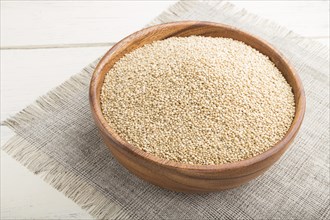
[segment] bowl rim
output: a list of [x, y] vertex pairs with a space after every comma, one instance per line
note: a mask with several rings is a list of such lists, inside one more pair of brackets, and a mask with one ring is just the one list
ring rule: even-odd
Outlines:
[[[89, 99], [92, 113], [98, 127], [113, 143], [113, 144], [125, 151], [131, 153], [136, 157], [147, 160], [152, 163], [174, 169], [198, 171], [199, 172], [218, 172], [237, 169], [257, 164], [276, 154], [290, 144], [298, 132], [304, 117], [306, 105], [306, 100], [304, 90], [300, 78], [295, 69], [287, 59], [276, 49], [264, 40], [239, 29], [231, 26], [219, 23], [204, 21], [179, 21], [160, 24], [148, 27], [135, 32], [124, 38], [110, 48], [98, 63], [92, 75], [89, 91]], [[102, 114], [100, 100], [97, 99], [98, 89], [98, 84], [103, 82], [100, 78], [102, 69], [117, 49], [124, 45], [126, 41], [134, 40], [134, 35], [148, 33], [154, 31], [158, 31], [166, 27], [167, 28], [179, 25], [195, 25], [195, 24], [221, 27], [229, 30], [242, 33], [252, 38], [262, 44], [262, 46], [267, 47], [280, 57], [282, 62], [288, 67], [290, 74], [292, 74], [295, 82], [299, 87], [300, 96], [295, 101], [295, 114], [291, 125], [285, 136], [272, 147], [268, 150], [256, 156], [243, 160], [231, 163], [210, 165], [195, 164], [181, 163], [162, 158], [146, 152], [130, 144], [118, 135], [109, 125]], [[294, 97], [297, 94], [293, 91]], [[299, 107], [300, 111], [296, 111]]]

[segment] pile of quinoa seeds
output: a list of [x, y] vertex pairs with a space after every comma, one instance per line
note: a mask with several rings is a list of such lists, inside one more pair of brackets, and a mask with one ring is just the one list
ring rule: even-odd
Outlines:
[[242, 42], [226, 38], [216, 38], [196, 36], [188, 37], [175, 37], [160, 41], [156, 41], [133, 51], [121, 58], [106, 75], [101, 93], [101, 104], [103, 115], [111, 127], [127, 142], [144, 151], [162, 158], [183, 163], [194, 164], [224, 164], [243, 160], [260, 154], [268, 150], [284, 137], [292, 122], [295, 110], [294, 97], [291, 87], [268, 57]]

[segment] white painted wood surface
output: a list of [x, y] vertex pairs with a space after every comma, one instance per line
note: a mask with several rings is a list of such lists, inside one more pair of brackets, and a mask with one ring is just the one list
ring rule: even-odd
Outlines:
[[[109, 49], [111, 42], [115, 42], [132, 32], [141, 28], [148, 22], [174, 2], [168, 1], [144, 1], [112, 2], [100, 1], [96, 2], [88, 1], [37, 1], [33, 2], [23, 1], [1, 1], [1, 121], [14, 114], [40, 96], [66, 79]], [[45, 183], [7, 155], [1, 151], [1, 219], [89, 219], [92, 217], [74, 203]], [[329, 1], [232, 1], [233, 4], [283, 25], [305, 37], [309, 37], [329, 46]], [[1, 130], [1, 145], [14, 133], [2, 125]]]

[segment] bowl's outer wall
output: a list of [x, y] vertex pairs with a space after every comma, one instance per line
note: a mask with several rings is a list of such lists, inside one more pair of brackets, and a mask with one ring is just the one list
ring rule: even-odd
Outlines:
[[[303, 89], [300, 80], [295, 71], [288, 63], [281, 54], [265, 42], [242, 31], [223, 25], [207, 22], [176, 22], [153, 27], [148, 29], [144, 29], [129, 36], [111, 48], [98, 64], [92, 77], [90, 91], [90, 101], [93, 117], [105, 143], [109, 148], [118, 161], [134, 174], [154, 184], [171, 190], [187, 192], [205, 192], [216, 191], [233, 188], [243, 184], [255, 178], [265, 172], [270, 166], [276, 162], [290, 145], [299, 130], [305, 111], [305, 98]], [[103, 117], [100, 106], [100, 92], [105, 75], [116, 62], [127, 53], [148, 43], [174, 36], [189, 36], [192, 35], [198, 35], [216, 37], [226, 37], [245, 42], [270, 58], [281, 72], [293, 89], [296, 105], [296, 115], [288, 134], [275, 146], [270, 150], [256, 157], [243, 161], [231, 164], [212, 166], [195, 166], [175, 163], [170, 161], [166, 161], [162, 159], [146, 153], [130, 145], [121, 139], [109, 126]]]

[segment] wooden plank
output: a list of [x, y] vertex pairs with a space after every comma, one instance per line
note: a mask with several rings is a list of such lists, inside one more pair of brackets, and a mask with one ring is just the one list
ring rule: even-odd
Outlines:
[[[39, 96], [49, 91], [50, 89], [55, 87], [75, 73], [79, 72], [86, 65], [105, 53], [110, 47], [89, 47], [87, 48], [44, 49], [32, 50], [1, 50], [1, 106], [1, 118], [4, 119], [17, 112], [35, 100]], [[7, 135], [1, 133], [2, 140], [7, 139]]]
[[[7, 2], [1, 2], [1, 30], [2, 34], [1, 43], [2, 47], [18, 46], [53, 45], [89, 44], [115, 42], [127, 35], [141, 28], [163, 10], [174, 2], [172, 1], [138, 1], [134, 2], [100, 1], [96, 2], [88, 1], [43, 1], [29, 2], [23, 1]], [[246, 9], [251, 12], [272, 20], [304, 36], [322, 39], [329, 37], [329, 1], [253, 1], [230, 1], [234, 4]]]
[[91, 219], [92, 217], [71, 200], [65, 197], [64, 194], [60, 193], [55, 189], [49, 186], [49, 184], [41, 180], [38, 176], [34, 175], [24, 167], [14, 160], [8, 155], [4, 153], [1, 153], [1, 219], [80, 219]]
[[141, 28], [170, 5], [173, 1], [127, 1], [123, 2], [115, 1], [37, 1], [33, 2], [27, 1], [19, 1], [17, 2], [1, 2], [1, 31], [2, 35], [1, 42], [2, 47], [6, 46], [29, 45], [65, 44], [98, 43], [116, 42], [132, 32]]
[[[19, 111], [27, 105], [34, 101], [38, 96], [45, 93], [65, 80], [75, 73], [79, 72], [83, 67], [108, 50], [108, 47], [97, 47], [93, 48], [46, 49], [32, 50], [1, 50], [1, 121]], [[68, 219], [91, 219], [91, 217], [75, 203], [51, 187], [6, 154], [1, 151], [1, 218], [6, 219]], [[1, 144], [3, 144], [14, 134], [11, 130], [1, 125]]]
[[256, 14], [261, 17], [268, 19], [288, 28], [289, 29], [303, 36], [308, 37], [317, 38], [315, 39], [329, 37], [329, 1], [230, 1], [238, 7], [245, 8], [248, 12]]

